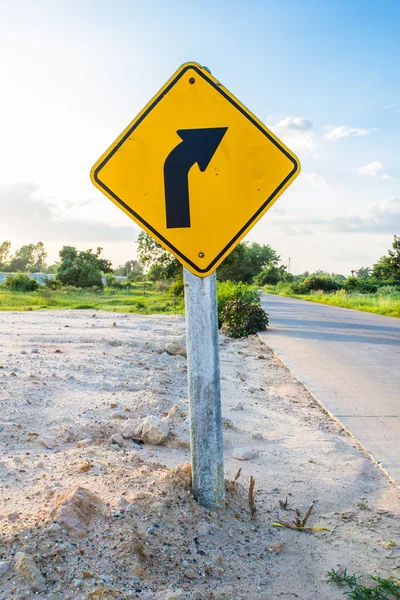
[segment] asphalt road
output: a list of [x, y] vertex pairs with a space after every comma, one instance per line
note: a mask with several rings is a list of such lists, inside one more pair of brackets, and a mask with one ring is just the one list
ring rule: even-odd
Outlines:
[[400, 319], [271, 295], [263, 293], [262, 306], [270, 316], [271, 325], [267, 332], [260, 334], [263, 341], [270, 346], [291, 370], [323, 404], [360, 442], [393, 479], [400, 483]]

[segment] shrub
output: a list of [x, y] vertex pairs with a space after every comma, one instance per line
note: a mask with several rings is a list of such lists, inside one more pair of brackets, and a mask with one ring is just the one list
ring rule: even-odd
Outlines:
[[241, 300], [250, 304], [260, 304], [260, 290], [255, 286], [240, 282], [239, 284], [231, 281], [217, 282], [217, 292], [218, 312], [219, 328], [222, 324], [222, 313], [226, 305], [230, 302], [236, 300]]
[[305, 279], [304, 284], [309, 291], [324, 291], [322, 292], [336, 291], [340, 286], [335, 280], [328, 276], [323, 276], [311, 275]]
[[48, 302], [48, 304], [54, 304], [56, 301], [56, 296], [55, 292], [48, 287], [44, 285], [45, 286], [41, 286], [39, 290], [37, 291], [37, 295]]
[[228, 302], [222, 312], [223, 331], [230, 337], [236, 338], [245, 337], [251, 334], [266, 330], [268, 325], [268, 316], [258, 303], [254, 304], [239, 299]]
[[164, 293], [165, 292], [169, 290], [170, 286], [170, 285], [167, 281], [163, 280], [159, 280], [155, 282], [155, 287], [156, 291]]
[[298, 282], [293, 282], [290, 287], [292, 292], [295, 294], [302, 295], [306, 295], [309, 293], [309, 289], [307, 287], [304, 282], [296, 281]]
[[282, 272], [274, 265], [269, 265], [264, 269], [256, 276], [255, 281], [258, 285], [262, 286], [267, 285], [276, 285], [282, 278]]
[[15, 275], [8, 275], [4, 285], [11, 290], [16, 291], [25, 292], [36, 291], [39, 287], [39, 283], [34, 279], [30, 277], [26, 274], [20, 272]]
[[400, 287], [395, 286], [391, 285], [385, 285], [387, 286], [383, 286], [378, 289], [378, 294], [382, 296], [400, 295]]
[[185, 297], [184, 296], [184, 283], [183, 278], [179, 278], [170, 286], [168, 291], [170, 295], [181, 298]]

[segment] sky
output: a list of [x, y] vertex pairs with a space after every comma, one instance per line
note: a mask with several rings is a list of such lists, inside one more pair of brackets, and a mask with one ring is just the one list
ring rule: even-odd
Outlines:
[[14, 250], [24, 243], [43, 241], [48, 251], [48, 262], [54, 262], [62, 245], [75, 245], [80, 249], [104, 247], [104, 255], [118, 265], [134, 257], [139, 227], [90, 184], [89, 172], [92, 165], [180, 65], [191, 60], [207, 66], [218, 79], [299, 156], [303, 172], [245, 239], [273, 246], [293, 273], [320, 269], [344, 274], [375, 262], [390, 248], [394, 235], [400, 233], [400, 1], [394, 0], [375, 2], [335, 0], [249, 0], [245, 2], [218, 0], [14, 0], [0, 0], [0, 242], [9, 238]]

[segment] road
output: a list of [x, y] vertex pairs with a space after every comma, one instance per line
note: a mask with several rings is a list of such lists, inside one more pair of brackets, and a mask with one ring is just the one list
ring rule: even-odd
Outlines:
[[393, 479], [400, 483], [400, 319], [314, 303], [267, 294], [262, 295], [262, 306], [270, 316], [270, 329], [260, 335], [262, 340], [271, 347], [291, 370], [321, 402], [360, 442]]

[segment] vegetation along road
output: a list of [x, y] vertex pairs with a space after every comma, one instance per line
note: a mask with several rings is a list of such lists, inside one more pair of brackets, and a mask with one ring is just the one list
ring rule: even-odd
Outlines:
[[347, 309], [311, 303], [305, 301], [268, 294], [262, 296], [262, 306], [269, 313], [271, 326], [268, 331], [260, 334], [263, 341], [270, 346], [292, 371], [325, 406], [361, 443], [394, 480], [400, 482], [400, 319], [365, 313]]

